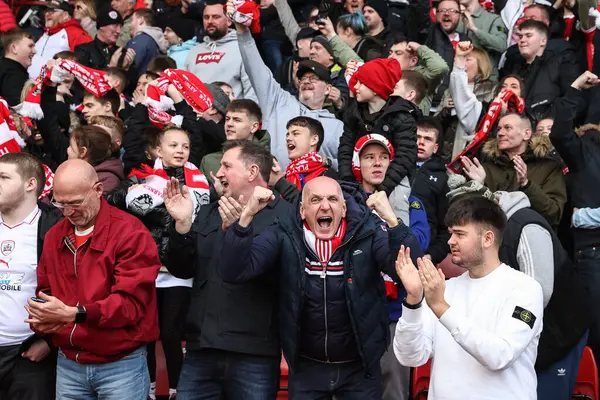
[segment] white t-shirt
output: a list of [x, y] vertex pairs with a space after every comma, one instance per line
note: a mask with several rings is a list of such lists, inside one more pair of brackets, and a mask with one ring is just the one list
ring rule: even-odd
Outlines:
[[7, 346], [20, 344], [33, 334], [28, 324], [23, 321], [29, 316], [24, 308], [28, 298], [36, 295], [37, 279], [36, 271], [37, 267], [37, 245], [38, 223], [41, 213], [37, 206], [21, 223], [11, 227], [5, 224], [0, 217], [0, 346]]
[[532, 278], [503, 264], [483, 278], [472, 279], [467, 272], [446, 282], [445, 300], [450, 306], [439, 321], [424, 300], [420, 309], [414, 310], [403, 307], [402, 316], [398, 322], [393, 345], [396, 356], [402, 365], [414, 367], [423, 365], [432, 357], [432, 370], [428, 399], [433, 400], [508, 400], [537, 400], [537, 380], [534, 367], [539, 339], [542, 330], [543, 298], [541, 286]]

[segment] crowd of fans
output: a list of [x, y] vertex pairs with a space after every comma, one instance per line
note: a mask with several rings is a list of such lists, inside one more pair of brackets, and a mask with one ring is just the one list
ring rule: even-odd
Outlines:
[[595, 52], [600, 15], [595, 1], [585, 0], [137, 0], [52, 0], [13, 11], [0, 0], [0, 28], [3, 54], [0, 69], [0, 399], [156, 399], [156, 342], [160, 340], [168, 369], [169, 399], [276, 399], [282, 353], [289, 367], [290, 399], [410, 399], [410, 372], [432, 360], [430, 399], [571, 399], [584, 346], [589, 345], [600, 361], [600, 189], [600, 52]]

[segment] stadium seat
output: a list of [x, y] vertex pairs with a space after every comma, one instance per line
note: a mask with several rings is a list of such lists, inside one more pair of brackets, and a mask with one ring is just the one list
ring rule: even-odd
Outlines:
[[412, 378], [412, 390], [413, 400], [423, 400], [427, 399], [427, 395], [429, 386], [431, 371], [431, 358], [427, 363], [422, 366], [413, 369]]
[[289, 371], [288, 366], [284, 357], [282, 355], [280, 366], [280, 384], [278, 393], [277, 400], [288, 400], [288, 381]]
[[594, 359], [593, 353], [590, 347], [586, 346], [583, 352], [579, 368], [576, 385], [572, 399], [599, 400], [598, 387], [598, 371], [596, 363]]

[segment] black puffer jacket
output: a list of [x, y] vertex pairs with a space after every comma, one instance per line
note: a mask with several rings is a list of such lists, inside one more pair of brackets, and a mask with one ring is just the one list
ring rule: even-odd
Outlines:
[[[167, 254], [169, 238], [167, 231], [172, 219], [164, 205], [150, 209], [145, 215], [139, 215], [127, 208], [126, 199], [129, 187], [142, 182], [138, 178], [133, 177], [127, 180], [122, 182], [120, 186], [106, 195], [106, 199], [110, 204], [135, 216], [142, 221], [151, 233], [153, 238], [157, 245], [160, 258], [162, 265], [167, 265]], [[177, 178], [181, 185], [185, 184], [184, 171], [184, 167], [178, 168], [164, 168], [168, 176]]]
[[354, 99], [349, 100], [347, 107], [341, 111], [338, 117], [344, 122], [344, 132], [340, 140], [338, 152], [338, 162], [340, 178], [351, 182], [355, 179], [352, 170], [352, 160], [354, 147], [358, 139], [366, 134], [377, 133], [383, 135], [390, 141], [395, 151], [395, 155], [386, 173], [386, 177], [379, 190], [385, 190], [388, 196], [399, 185], [403, 178], [407, 176], [411, 177], [414, 171], [417, 158], [416, 129], [416, 119], [422, 114], [417, 106], [400, 97], [390, 97], [387, 103], [379, 113], [369, 114], [368, 105], [359, 103]]
[[448, 178], [445, 165], [441, 158], [435, 155], [416, 170], [411, 194], [422, 200], [426, 212], [428, 223], [430, 227], [431, 238], [427, 253], [430, 254], [434, 263], [440, 263], [447, 255], [449, 251], [448, 241], [450, 236], [444, 223], [444, 219], [448, 208], [448, 202], [446, 195], [449, 190], [447, 182]]
[[307, 259], [314, 261], [315, 255], [307, 248], [297, 204], [294, 217], [279, 220], [277, 225], [257, 236], [253, 235], [254, 223], [245, 229], [236, 223], [226, 232], [221, 249], [221, 261], [219, 272], [224, 281], [235, 283], [250, 281], [264, 274], [279, 273], [280, 305], [279, 309], [281, 338], [283, 351], [292, 372], [300, 356], [311, 356], [320, 360], [349, 360], [359, 356], [368, 375], [379, 362], [389, 343], [389, 330], [385, 291], [380, 271], [395, 277], [394, 260], [401, 244], [419, 250], [418, 244], [408, 227], [401, 224], [384, 232], [381, 227], [381, 220], [351, 195], [344, 192], [347, 208], [347, 232], [340, 247], [335, 251], [327, 268], [326, 279], [321, 278], [322, 271], [309, 269]]

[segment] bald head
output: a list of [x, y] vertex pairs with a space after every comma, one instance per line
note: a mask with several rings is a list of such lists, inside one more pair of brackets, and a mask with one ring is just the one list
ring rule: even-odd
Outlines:
[[331, 191], [336, 190], [338, 196], [343, 200], [343, 193], [341, 187], [337, 181], [329, 177], [323, 176], [319, 176], [307, 182], [303, 188], [302, 193], [302, 203], [308, 198], [311, 191], [319, 190], [323, 188], [331, 189]]
[[336, 234], [342, 220], [346, 214], [346, 206], [341, 187], [337, 181], [327, 177], [318, 177], [309, 181], [304, 187], [302, 193], [302, 201], [300, 205], [300, 216], [308, 225], [310, 229], [319, 240], [329, 240]]
[[79, 231], [83, 231], [95, 225], [96, 218], [101, 208], [101, 200], [103, 192], [103, 187], [94, 168], [88, 162], [78, 159], [72, 159], [61, 164], [56, 171], [53, 184], [54, 188], [53, 198], [56, 205], [60, 208], [63, 213]]
[[72, 159], [64, 162], [57, 168], [54, 179], [54, 188], [63, 186], [63, 185], [80, 187], [89, 189], [94, 183], [98, 182], [98, 176], [94, 168], [86, 161], [79, 159]]

